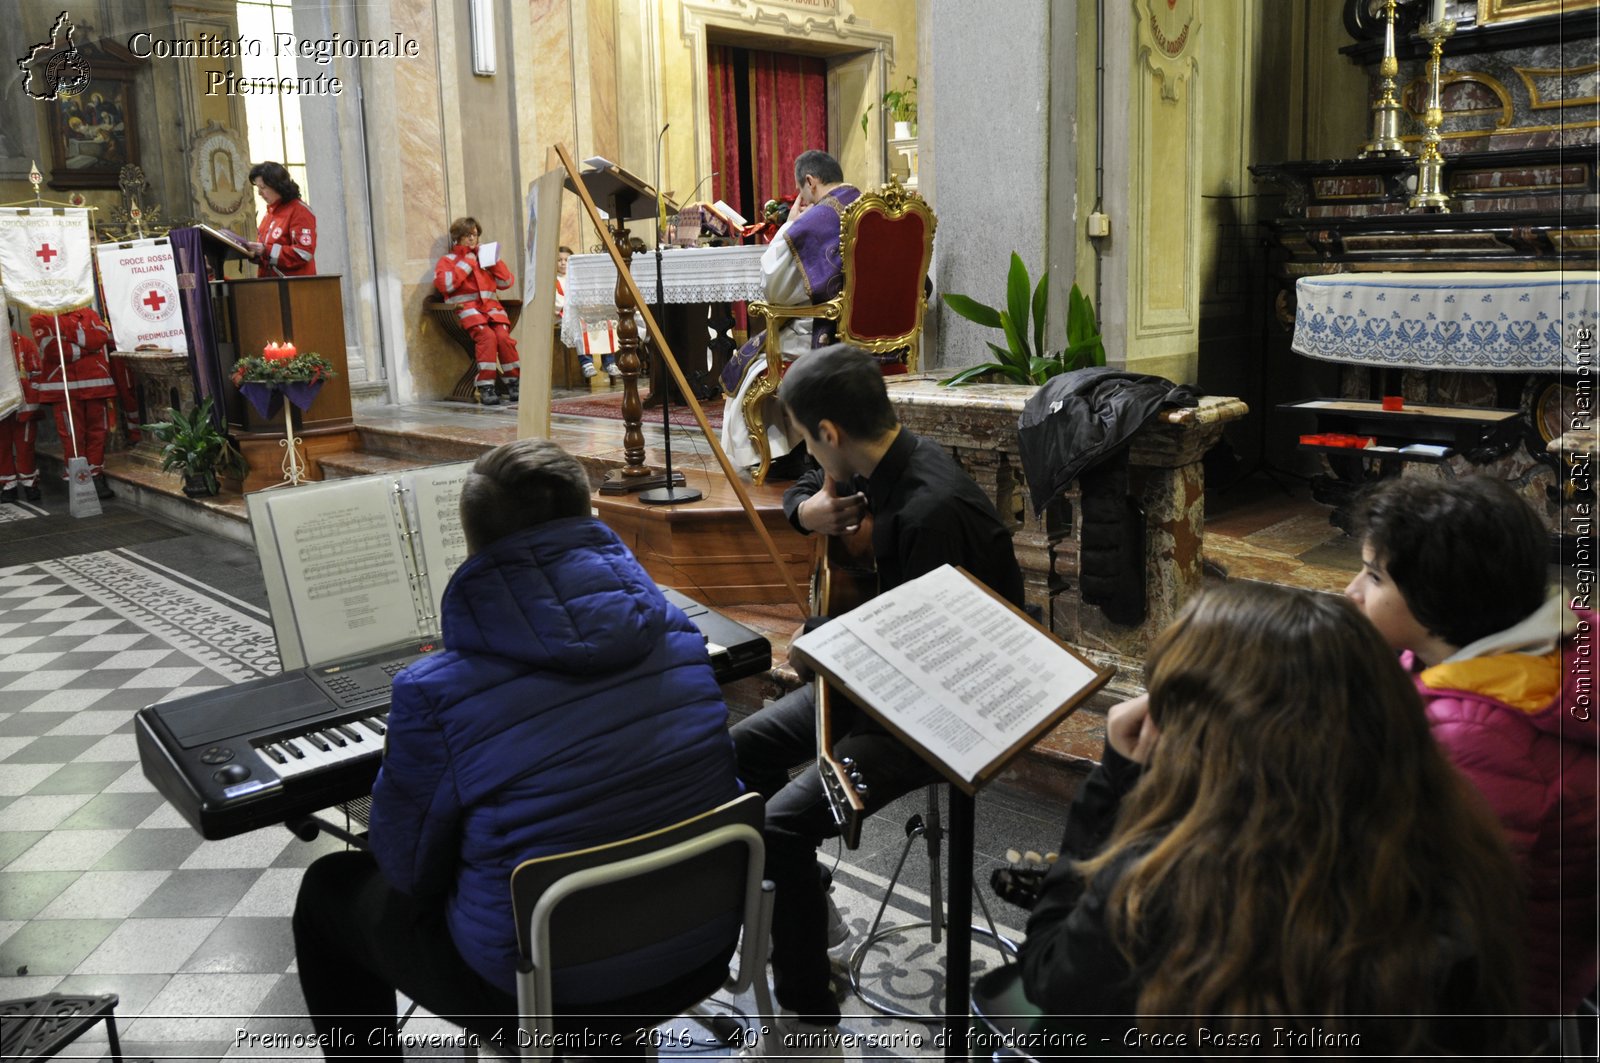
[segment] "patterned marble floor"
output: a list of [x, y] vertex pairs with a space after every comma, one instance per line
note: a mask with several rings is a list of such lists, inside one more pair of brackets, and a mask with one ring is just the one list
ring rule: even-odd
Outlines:
[[[146, 704], [273, 673], [278, 666], [258, 568], [249, 549], [184, 532], [167, 540], [0, 566], [0, 999], [48, 993], [119, 994], [118, 1023], [126, 1059], [300, 1058], [301, 1053], [241, 1044], [241, 1035], [306, 1033], [288, 921], [303, 867], [339, 844], [324, 837], [308, 844], [275, 827], [207, 843], [151, 787], [138, 766], [131, 717]], [[913, 794], [868, 822], [861, 849], [843, 854], [835, 873], [835, 900], [860, 941], [902, 849], [906, 820], [926, 811], [924, 795]], [[982, 884], [1008, 848], [1053, 849], [1065, 809], [996, 790], [980, 799], [975, 877]], [[891, 998], [930, 1014], [944, 991], [937, 950], [913, 935], [867, 955], [865, 968]], [[876, 1042], [861, 1055], [910, 1058], [937, 1055], [930, 1024], [882, 1018], [847, 994], [845, 1030]], [[887, 923], [927, 918], [927, 864], [921, 845], [914, 848], [886, 916]], [[96, 1060], [106, 1051], [103, 1026], [97, 1026], [57, 1058]], [[1019, 939], [1020, 911], [991, 900], [1003, 934]], [[0, 523], [43, 519], [41, 507], [0, 505]], [[415, 1033], [449, 1035], [453, 1028], [424, 1014], [407, 1027]], [[722, 1054], [699, 1035], [700, 1043], [682, 1054]], [[975, 946], [977, 971], [999, 958]], [[64, 500], [47, 495], [48, 510], [64, 511]], [[728, 1001], [727, 1009], [750, 1011], [749, 1001]], [[438, 1052], [419, 1047], [413, 1058], [429, 1058]]]

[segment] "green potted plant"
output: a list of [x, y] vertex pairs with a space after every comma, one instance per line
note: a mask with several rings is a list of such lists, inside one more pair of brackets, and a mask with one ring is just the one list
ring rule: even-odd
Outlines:
[[[883, 94], [879, 103], [895, 124], [893, 139], [902, 140], [917, 136], [917, 78], [908, 74], [904, 88], [891, 89]], [[864, 137], [869, 136], [869, 121], [872, 111], [870, 106], [862, 115], [861, 121]]]
[[1026, 267], [1018, 254], [1013, 253], [1006, 284], [1007, 308], [997, 309], [962, 294], [943, 294], [942, 299], [955, 313], [986, 327], [1000, 329], [1006, 341], [1005, 348], [991, 341], [987, 344], [1000, 360], [966, 368], [940, 383], [950, 388], [996, 375], [1017, 384], [1040, 384], [1061, 373], [1081, 368], [1105, 365], [1105, 352], [1091, 304], [1074, 283], [1069, 296], [1066, 347], [1052, 353], [1046, 349], [1044, 333], [1046, 319], [1048, 270], [1033, 287]]
[[168, 419], [149, 429], [162, 446], [162, 471], [177, 471], [184, 476], [184, 494], [189, 497], [215, 496], [220, 490], [218, 470], [239, 473], [244, 470], [244, 460], [227, 436], [212, 422], [212, 400], [208, 397], [187, 415], [175, 408], [169, 408]]

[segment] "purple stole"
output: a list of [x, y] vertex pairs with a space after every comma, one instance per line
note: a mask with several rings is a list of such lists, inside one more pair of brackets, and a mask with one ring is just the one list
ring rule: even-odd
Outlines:
[[[843, 211], [861, 195], [859, 189], [846, 183], [827, 193], [817, 204], [806, 210], [782, 236], [799, 265], [813, 306], [839, 296], [844, 286], [841, 251], [841, 231]], [[735, 393], [746, 370], [764, 350], [765, 330], [749, 338], [726, 364], [720, 379], [728, 395]], [[817, 318], [813, 323], [812, 349], [833, 343], [836, 333], [836, 322]]]

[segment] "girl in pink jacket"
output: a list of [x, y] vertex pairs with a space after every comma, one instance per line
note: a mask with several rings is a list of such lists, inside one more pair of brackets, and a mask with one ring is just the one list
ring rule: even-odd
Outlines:
[[1586, 600], [1548, 590], [1547, 534], [1534, 511], [1503, 481], [1470, 475], [1452, 480], [1393, 479], [1383, 482], [1362, 502], [1357, 529], [1363, 540], [1363, 569], [1344, 591], [1376, 626], [1413, 676], [1438, 742], [1494, 808], [1525, 874], [1528, 902], [1530, 1009], [1537, 1014], [1572, 1014], [1596, 985], [1600, 956], [1597, 946], [1597, 734], [1594, 700], [1597, 618]]

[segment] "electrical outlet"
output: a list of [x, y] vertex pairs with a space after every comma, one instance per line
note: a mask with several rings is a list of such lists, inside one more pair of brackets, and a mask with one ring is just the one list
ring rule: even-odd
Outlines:
[[1102, 212], [1093, 212], [1087, 218], [1087, 235], [1092, 238], [1109, 237], [1111, 225], [1109, 215]]

